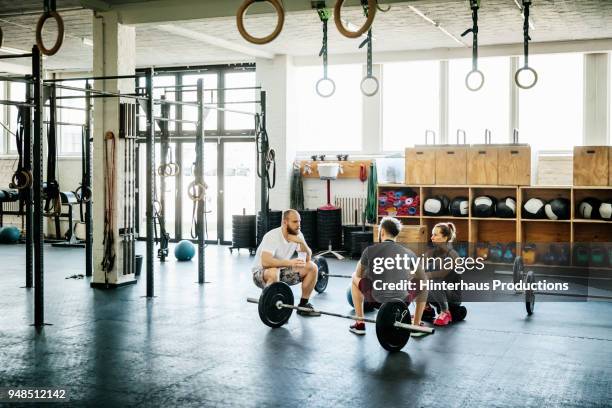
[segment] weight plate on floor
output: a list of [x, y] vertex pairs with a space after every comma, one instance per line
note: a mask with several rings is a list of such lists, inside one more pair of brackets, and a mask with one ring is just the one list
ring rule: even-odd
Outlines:
[[258, 303], [258, 307], [259, 315], [263, 323], [270, 327], [275, 328], [280, 327], [286, 323], [291, 316], [293, 309], [287, 308], [278, 308], [276, 303], [280, 301], [282, 304], [294, 305], [294, 298], [290, 287], [286, 284], [282, 282], [275, 282], [263, 290]]
[[[525, 301], [526, 311], [528, 315], [532, 315], [534, 311], [535, 303], [535, 293], [533, 289], [529, 289], [525, 291]], [[535, 280], [534, 271], [527, 271], [525, 282], [530, 286]]]
[[317, 282], [315, 286], [315, 291], [318, 293], [322, 293], [325, 291], [328, 284], [329, 277], [327, 275], [329, 272], [329, 268], [327, 262], [324, 257], [318, 256], [313, 257], [313, 262], [317, 265], [318, 269], [318, 278]]
[[523, 260], [521, 256], [517, 256], [514, 261], [513, 266], [513, 281], [515, 285], [521, 281], [521, 275], [523, 274], [524, 270], [524, 265]]
[[397, 321], [411, 325], [411, 316], [407, 306], [402, 300], [393, 300], [383, 304], [379, 309], [376, 320], [376, 332], [380, 345], [385, 349], [391, 352], [400, 351], [406, 344], [410, 337], [410, 331], [395, 327], [394, 324]]

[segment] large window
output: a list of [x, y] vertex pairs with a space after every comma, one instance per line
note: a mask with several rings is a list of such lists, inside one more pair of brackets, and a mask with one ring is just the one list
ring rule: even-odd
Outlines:
[[306, 67], [300, 67], [296, 69], [295, 81], [296, 87], [297, 130], [298, 134], [297, 147], [298, 151], [337, 151], [348, 152], [362, 150], [362, 95], [360, 89], [360, 82], [363, 78], [361, 65], [329, 66], [329, 77], [335, 81], [336, 91], [331, 97], [325, 98], [319, 96], [315, 90], [315, 84], [322, 76], [322, 70], [320, 66]]
[[536, 85], [531, 89], [519, 91], [519, 124], [521, 141], [530, 143], [534, 150], [571, 150], [573, 146], [582, 144], [583, 115], [583, 54], [560, 54], [558, 55], [535, 55], [530, 57], [530, 66], [537, 71], [539, 79]]
[[[25, 102], [25, 84], [17, 82], [11, 82], [9, 88], [9, 100], [20, 102]], [[9, 106], [9, 127], [11, 132], [16, 133], [18, 126], [18, 107], [14, 106]], [[9, 134], [8, 153], [13, 154], [17, 154], [17, 147], [15, 137]]]
[[[225, 107], [229, 109], [254, 113], [256, 112], [256, 103], [243, 103], [246, 102], [253, 102], [259, 100], [259, 93], [252, 89], [229, 89], [225, 91], [225, 102], [228, 103]], [[236, 130], [251, 129], [255, 126], [253, 116], [245, 114], [230, 112], [226, 112], [225, 117], [224, 126], [226, 130]], [[255, 72], [239, 72], [235, 73], [225, 73], [225, 88], [238, 88], [255, 87], [256, 79]], [[241, 102], [237, 104], [234, 102]]]
[[383, 68], [382, 105], [383, 151], [402, 150], [406, 147], [418, 143], [423, 143], [423, 138], [426, 130], [432, 130], [438, 133], [439, 125], [439, 62], [435, 61], [421, 62], [397, 63], [385, 64]]
[[449, 60], [449, 119], [449, 143], [455, 143], [458, 128], [464, 130], [466, 134], [467, 143], [483, 143], [486, 128], [491, 131], [491, 139], [493, 143], [504, 143], [509, 141], [509, 122], [510, 84], [509, 79], [510, 59], [506, 57], [500, 58], [483, 58], [479, 60], [478, 69], [484, 74], [484, 83], [481, 89], [477, 91], [470, 91], [465, 84], [466, 75], [472, 70], [472, 59]]
[[[57, 109], [58, 121], [67, 125], [57, 125], [59, 155], [72, 155], [81, 154], [82, 149], [83, 127], [75, 126], [79, 124], [84, 125], [86, 118], [86, 113], [81, 109], [85, 109], [86, 103], [83, 92], [61, 89], [57, 89], [57, 96], [77, 96], [80, 98], [74, 99], [57, 99], [57, 105], [68, 107], [65, 109]], [[72, 87], [82, 88], [86, 88], [86, 81], [71, 81], [68, 85]], [[77, 109], [68, 109], [72, 107]]]
[[[218, 87], [218, 73], [211, 73], [209, 74], [187, 75], [183, 76], [183, 85], [197, 85], [198, 79], [203, 78], [204, 96], [204, 102], [208, 104], [212, 103], [217, 104], [218, 94], [216, 90]], [[208, 111], [205, 117], [205, 130], [217, 130], [218, 124], [217, 111]], [[194, 106], [183, 106], [183, 119], [193, 121], [197, 121], [197, 108]], [[191, 87], [183, 90], [183, 101], [194, 102], [197, 100], [197, 96], [196, 87]], [[192, 131], [196, 130], [196, 124], [183, 123], [183, 130]]]

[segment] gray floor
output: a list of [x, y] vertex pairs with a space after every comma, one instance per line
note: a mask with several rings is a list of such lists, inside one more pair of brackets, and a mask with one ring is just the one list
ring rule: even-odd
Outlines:
[[[273, 331], [260, 322], [255, 305], [245, 303], [245, 297], [259, 295], [249, 275], [250, 258], [246, 252], [230, 255], [226, 247], [210, 246], [207, 250], [207, 279], [212, 282], [203, 286], [196, 285], [196, 262], [156, 264], [156, 299], [144, 300], [145, 278], [136, 285], [113, 291], [90, 290], [88, 280], [64, 279], [69, 275], [83, 272], [83, 250], [46, 247], [46, 321], [53, 324], [38, 334], [29, 324], [33, 321], [33, 292], [20, 288], [24, 282], [24, 246], [0, 246], [0, 387], [17, 386], [68, 387], [73, 406], [237, 406], [330, 407], [339, 406], [512, 407], [519, 406], [548, 407], [609, 406], [612, 381], [612, 302], [538, 303], [535, 316], [526, 319], [523, 303], [469, 304], [467, 321], [438, 330], [434, 336], [411, 340], [402, 353], [390, 355], [379, 346], [372, 325], [365, 337], [356, 337], [347, 331], [350, 321], [330, 317], [304, 318], [294, 315], [287, 326]], [[344, 297], [347, 280], [331, 280], [327, 292], [312, 299], [316, 307], [350, 313]], [[340, 262], [329, 260], [334, 273], [351, 273], [355, 261]]]

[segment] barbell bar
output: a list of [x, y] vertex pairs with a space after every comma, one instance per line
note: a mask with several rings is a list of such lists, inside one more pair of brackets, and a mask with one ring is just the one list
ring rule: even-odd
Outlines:
[[284, 325], [289, 319], [294, 310], [306, 312], [315, 312], [325, 315], [375, 324], [378, 340], [382, 347], [392, 352], [401, 350], [407, 342], [412, 332], [418, 332], [432, 334], [436, 331], [429, 327], [416, 326], [411, 324], [411, 317], [406, 304], [400, 300], [395, 300], [382, 304], [376, 319], [364, 318], [319, 310], [294, 305], [293, 293], [288, 285], [282, 282], [275, 282], [264, 289], [259, 299], [247, 298], [248, 303], [258, 304], [259, 315], [263, 323], [274, 328]]

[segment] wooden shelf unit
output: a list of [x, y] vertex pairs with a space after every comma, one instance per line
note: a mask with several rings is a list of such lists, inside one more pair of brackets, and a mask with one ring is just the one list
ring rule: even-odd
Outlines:
[[[484, 242], [508, 244], [515, 243], [517, 248], [526, 243], [593, 243], [612, 242], [612, 221], [576, 218], [576, 207], [581, 200], [587, 197], [593, 197], [603, 200], [612, 200], [612, 186], [597, 186], [593, 187], [577, 186], [523, 186], [475, 185], [417, 185], [395, 184], [379, 184], [377, 188], [378, 195], [383, 191], [398, 189], [411, 189], [420, 196], [419, 216], [397, 217], [404, 223], [412, 225], [417, 221], [431, 230], [437, 222], [451, 221], [456, 225], [458, 234], [457, 241], [464, 241], [472, 243]], [[546, 201], [556, 198], [565, 198], [569, 200], [571, 207], [569, 220], [529, 219], [522, 218], [522, 204], [531, 198], [539, 198]], [[500, 199], [509, 196], [516, 198], [516, 218], [484, 218], [472, 216], [472, 205], [474, 198], [481, 195], [488, 195]], [[423, 216], [423, 203], [427, 198], [436, 195], [445, 195], [451, 200], [458, 196], [466, 196], [469, 200], [468, 217], [454, 217], [450, 215], [438, 216]], [[384, 214], [377, 214], [380, 219]]]

